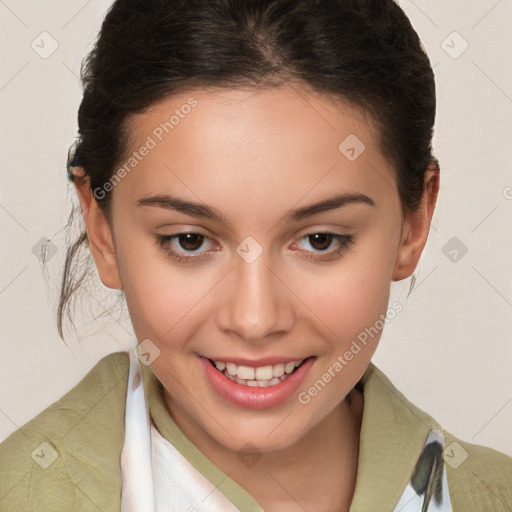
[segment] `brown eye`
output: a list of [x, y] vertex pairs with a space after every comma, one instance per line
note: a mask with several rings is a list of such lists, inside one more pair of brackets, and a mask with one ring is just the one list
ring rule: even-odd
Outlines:
[[171, 235], [156, 235], [156, 243], [173, 259], [180, 262], [188, 262], [199, 261], [211, 254], [211, 248], [215, 245], [209, 237], [203, 234], [196, 232], [184, 232]]
[[[310, 233], [300, 238], [301, 242], [310, 246], [311, 247], [301, 251], [308, 258], [312, 260], [327, 261], [335, 259], [343, 254], [354, 242], [354, 235], [345, 235], [329, 232], [318, 232], [316, 233]], [[331, 247], [334, 241], [335, 242], [334, 247]], [[300, 242], [298, 246], [302, 245]]]
[[308, 236], [310, 244], [314, 249], [322, 251], [328, 249], [333, 239], [334, 235], [331, 233], [317, 233], [309, 235]]
[[193, 251], [199, 249], [203, 243], [205, 237], [197, 233], [184, 233], [177, 236], [180, 246], [185, 250]]

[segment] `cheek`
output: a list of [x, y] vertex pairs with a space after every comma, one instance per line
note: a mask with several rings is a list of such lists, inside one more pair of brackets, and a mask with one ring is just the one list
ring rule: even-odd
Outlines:
[[160, 344], [171, 338], [177, 339], [176, 332], [184, 324], [183, 320], [194, 306], [207, 291], [206, 283], [189, 271], [185, 276], [185, 270], [175, 267], [165, 259], [165, 254], [159, 255], [149, 241], [148, 248], [141, 249], [141, 245], [129, 244], [121, 249], [122, 259], [119, 267], [127, 304], [134, 330], [139, 340], [149, 338]]
[[[396, 254], [393, 243], [394, 235], [381, 227], [368, 232], [337, 261], [330, 264], [285, 265], [279, 270], [285, 282], [294, 283], [293, 290], [305, 304], [304, 315], [318, 324], [320, 330], [327, 326], [326, 335], [344, 343], [374, 323], [387, 308], [392, 271]], [[135, 243], [128, 239], [117, 246], [120, 271], [127, 304], [134, 329], [139, 340], [147, 338], [158, 340], [159, 344], [166, 344], [166, 340], [186, 339], [193, 327], [199, 330], [201, 321], [207, 321], [207, 316], [214, 311], [217, 301], [211, 297], [220, 293], [230, 296], [230, 291], [221, 284], [212, 288], [220, 274], [214, 271], [215, 278], [203, 269], [195, 272], [186, 267], [173, 264], [159, 248], [155, 247], [152, 239]], [[290, 302], [297, 302], [291, 295]]]
[[353, 248], [339, 264], [311, 275], [304, 280], [304, 294], [307, 298], [306, 302], [312, 310], [330, 329], [334, 333], [346, 341], [347, 337], [353, 337], [366, 328], [374, 324], [380, 315], [386, 311], [388, 304], [394, 257], [393, 247], [389, 243], [385, 244], [377, 237]]

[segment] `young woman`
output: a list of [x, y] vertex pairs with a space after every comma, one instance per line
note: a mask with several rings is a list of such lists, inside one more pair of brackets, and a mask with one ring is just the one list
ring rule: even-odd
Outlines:
[[81, 245], [89, 247], [103, 285], [123, 291], [138, 342], [135, 352], [117, 352], [102, 359], [75, 388], [1, 443], [0, 510], [247, 511], [512, 511], [512, 460], [502, 453], [457, 439], [403, 396], [371, 361], [387, 318], [397, 311], [389, 302], [390, 282], [406, 279], [414, 271], [426, 242], [439, 188], [439, 166], [430, 146], [435, 115], [435, 87], [431, 66], [407, 17], [392, 0], [118, 0], [111, 6], [84, 71], [84, 96], [79, 112], [79, 137], [67, 167], [79, 198], [85, 229], [69, 251], [62, 288], [59, 325], [78, 283], [73, 280], [72, 261]]

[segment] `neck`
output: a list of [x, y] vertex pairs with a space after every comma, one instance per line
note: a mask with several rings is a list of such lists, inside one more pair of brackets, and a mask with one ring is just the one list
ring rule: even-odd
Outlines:
[[326, 510], [340, 512], [348, 512], [354, 492], [357, 474], [359, 451], [359, 438], [364, 405], [362, 393], [354, 389], [338, 406], [296, 443], [279, 451], [265, 452], [257, 464], [246, 466], [236, 453], [226, 449], [203, 435], [189, 423], [181, 424], [173, 413], [173, 417], [184, 432], [209, 459], [250, 494], [266, 512], [280, 511]]

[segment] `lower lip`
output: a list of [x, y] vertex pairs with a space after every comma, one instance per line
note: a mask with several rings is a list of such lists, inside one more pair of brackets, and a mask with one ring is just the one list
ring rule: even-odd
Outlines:
[[209, 360], [203, 357], [198, 357], [203, 367], [209, 382], [219, 395], [229, 402], [237, 406], [250, 409], [264, 409], [280, 405], [293, 395], [305, 378], [311, 367], [314, 363], [315, 358], [310, 357], [293, 373], [289, 377], [277, 384], [263, 388], [257, 387], [252, 387], [237, 383], [227, 378], [212, 365]]

